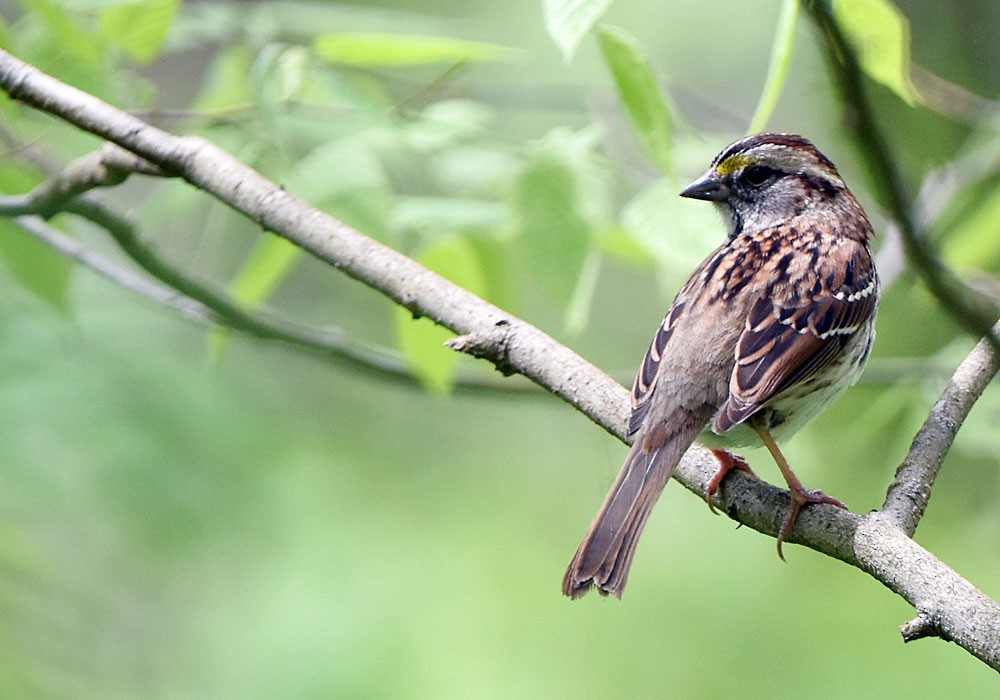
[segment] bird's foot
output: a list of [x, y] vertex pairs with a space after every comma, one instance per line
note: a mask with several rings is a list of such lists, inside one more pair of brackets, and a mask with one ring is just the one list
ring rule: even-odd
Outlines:
[[791, 504], [789, 510], [780, 527], [777, 539], [777, 549], [779, 557], [784, 561], [782, 549], [782, 544], [792, 532], [802, 506], [819, 503], [830, 504], [846, 510], [846, 505], [838, 499], [827, 495], [820, 490], [807, 490], [797, 483], [790, 485]]
[[717, 513], [712, 501], [713, 497], [717, 492], [724, 478], [730, 471], [737, 470], [743, 471], [755, 477], [757, 476], [743, 457], [723, 449], [712, 449], [711, 451], [720, 463], [719, 469], [707, 485], [705, 497], [709, 508], [713, 513]]

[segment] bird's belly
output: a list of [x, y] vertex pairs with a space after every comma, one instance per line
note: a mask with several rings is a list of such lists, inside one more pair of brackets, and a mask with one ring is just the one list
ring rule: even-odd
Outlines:
[[804, 381], [781, 393], [742, 423], [735, 426], [724, 434], [718, 434], [711, 430], [712, 422], [699, 436], [698, 441], [709, 447], [733, 448], [751, 446], [757, 447], [762, 444], [753, 426], [760, 425], [767, 428], [773, 437], [779, 442], [789, 438], [824, 409], [846, 389], [856, 383], [863, 370], [874, 339], [874, 327], [870, 326], [861, 330], [830, 364]]

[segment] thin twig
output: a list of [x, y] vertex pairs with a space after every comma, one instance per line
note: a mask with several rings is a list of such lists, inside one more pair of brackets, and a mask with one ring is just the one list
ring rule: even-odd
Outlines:
[[62, 233], [47, 223], [41, 216], [16, 216], [13, 221], [27, 233], [69, 258], [120, 286], [180, 313], [183, 317], [203, 323], [219, 323], [220, 319], [212, 310], [195, 300], [180, 294], [172, 288], [153, 282], [146, 277], [119, 265], [75, 239]]
[[[45, 223], [44, 219], [33, 213], [39, 209], [54, 211], [59, 187], [47, 183], [36, 191], [47, 196], [35, 202], [33, 194], [0, 198], [0, 214], [15, 215], [20, 205], [26, 213], [15, 216], [14, 221], [28, 233], [56, 250], [118, 284], [157, 303], [174, 309], [190, 320], [220, 326], [264, 340], [281, 342], [323, 357], [365, 375], [391, 380], [419, 389], [420, 383], [401, 354], [393, 350], [358, 340], [340, 328], [311, 326], [287, 319], [267, 309], [250, 312], [242, 309], [234, 299], [190, 279], [186, 274], [160, 257], [137, 236], [132, 225], [95, 199], [77, 196], [76, 201], [63, 203], [63, 209], [78, 214], [107, 231], [131, 259], [162, 284], [158, 284], [119, 265]], [[502, 381], [471, 375], [459, 375], [455, 381], [455, 390], [460, 393], [490, 393], [544, 396], [528, 383]]]
[[[279, 341], [346, 364], [369, 375], [392, 379], [419, 388], [420, 382], [401, 353], [352, 338], [345, 330], [334, 327], [318, 328], [288, 320], [264, 308], [254, 313], [244, 309], [231, 297], [193, 280], [184, 271], [168, 262], [143, 243], [131, 222], [117, 214], [96, 198], [85, 195], [90, 189], [120, 185], [131, 173], [165, 177], [163, 169], [111, 143], [106, 143], [101, 148], [73, 161], [27, 194], [0, 196], [0, 215], [12, 216], [24, 230], [58, 251], [123, 286], [156, 302], [173, 308], [191, 319], [218, 325], [265, 340]], [[74, 213], [105, 230], [131, 259], [165, 286], [158, 285], [114, 263], [77, 241], [46, 225], [43, 220], [61, 211]], [[503, 382], [464, 374], [455, 379], [455, 388], [460, 391], [484, 390], [541, 396], [537, 389], [521, 382]]]
[[75, 197], [96, 188], [118, 186], [133, 174], [165, 176], [165, 172], [157, 166], [111, 143], [106, 143], [102, 147], [71, 162], [64, 168], [44, 181], [27, 194], [0, 197], [0, 215], [14, 216], [35, 215], [47, 218], [65, 209], [66, 204]]
[[1000, 113], [1000, 103], [994, 101], [972, 92], [915, 63], [910, 64], [910, 77], [925, 106], [943, 116], [969, 124], [978, 125]]
[[[946, 454], [953, 443], [958, 430], [988, 384], [1000, 369], [1000, 353], [984, 338], [974, 348], [956, 370], [950, 382], [934, 406], [925, 422], [915, 437], [908, 455], [898, 468], [882, 509], [907, 535], [912, 536], [926, 508], [934, 481]], [[1000, 322], [994, 326], [994, 333], [1000, 333]]]
[[[14, 217], [24, 230], [55, 249], [125, 287], [158, 303], [173, 307], [189, 318], [218, 325], [265, 340], [282, 342], [347, 365], [368, 375], [394, 380], [415, 388], [422, 386], [406, 359], [396, 351], [355, 339], [342, 329], [335, 327], [318, 328], [286, 319], [265, 308], [254, 313], [244, 309], [232, 297], [196, 281], [144, 244], [131, 223], [97, 199], [86, 195], [92, 189], [119, 185], [132, 174], [167, 177], [169, 172], [111, 142], [73, 161], [25, 195], [0, 196], [0, 215]], [[105, 230], [131, 259], [153, 277], [167, 286], [161, 287], [123, 268], [45, 224], [44, 219], [63, 211], [77, 214]], [[504, 394], [543, 396], [536, 388], [521, 382], [503, 381], [461, 373], [454, 381], [454, 388], [461, 393], [487, 390]]]

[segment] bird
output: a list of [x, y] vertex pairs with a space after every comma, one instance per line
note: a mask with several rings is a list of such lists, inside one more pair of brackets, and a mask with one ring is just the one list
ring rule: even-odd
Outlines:
[[631, 393], [632, 408], [627, 430], [632, 449], [562, 579], [564, 595], [576, 600], [592, 588], [621, 599], [639, 539], [651, 511], [681, 457], [696, 440], [713, 450], [721, 465], [705, 492], [709, 505], [723, 478], [734, 468], [751, 472], [747, 463], [728, 448], [765, 445], [788, 485], [792, 502], [777, 534], [778, 555], [783, 559], [782, 544], [792, 532], [802, 506], [815, 503], [844, 504], [818, 490], [805, 489], [776, 444], [792, 435], [859, 378], [872, 348], [880, 288], [870, 243], [875, 235], [869, 219], [831, 161], [800, 135], [762, 132], [739, 140], [720, 151], [704, 174], [679, 193], [683, 197], [712, 202], [728, 227], [728, 239], [702, 262], [679, 291], [655, 335], [636, 374]]

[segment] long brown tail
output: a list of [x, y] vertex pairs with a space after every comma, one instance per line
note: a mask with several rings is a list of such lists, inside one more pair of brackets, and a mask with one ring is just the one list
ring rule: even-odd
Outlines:
[[638, 540], [650, 513], [680, 458], [697, 436], [704, 425], [686, 426], [672, 433], [662, 424], [651, 430], [640, 433], [617, 478], [579, 547], [563, 579], [563, 594], [575, 599], [581, 597], [594, 585], [602, 595], [612, 594], [620, 598], [625, 587]]

